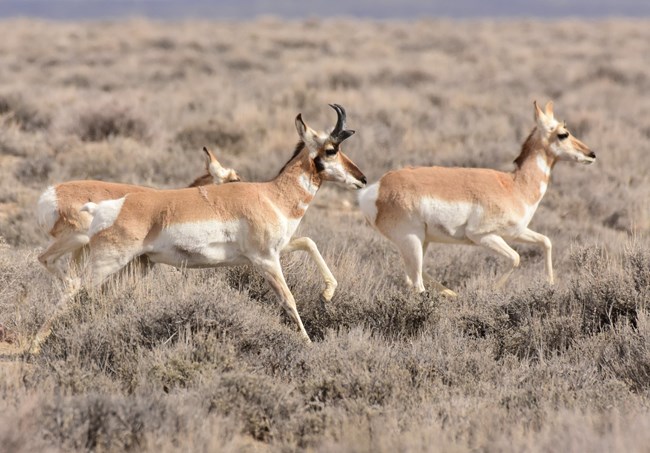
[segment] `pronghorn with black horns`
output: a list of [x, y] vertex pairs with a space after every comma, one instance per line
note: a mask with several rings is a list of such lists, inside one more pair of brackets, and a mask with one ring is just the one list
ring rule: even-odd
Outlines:
[[[527, 227], [548, 187], [551, 170], [557, 162], [563, 160], [591, 164], [595, 159], [595, 154], [583, 143], [571, 135], [565, 124], [555, 120], [551, 101], [542, 112], [535, 101], [534, 112], [536, 126], [523, 144], [521, 152], [514, 162], [516, 167], [513, 172], [507, 173], [489, 169], [430, 167], [406, 168], [386, 173], [378, 182], [369, 186], [358, 194], [360, 207], [369, 223], [397, 245], [404, 261], [408, 282], [419, 292], [425, 292], [422, 265], [425, 252], [430, 242], [470, 244], [482, 246], [510, 260], [510, 268], [497, 280], [496, 287], [502, 286], [520, 261], [518, 253], [509, 246], [506, 241], [534, 244], [544, 247], [546, 275], [550, 283], [554, 282], [551, 253], [552, 246], [549, 238]], [[453, 297], [457, 294], [424, 274], [438, 292]]]
[[[69, 275], [69, 270], [62, 269], [59, 260], [67, 254], [71, 254], [71, 265], [79, 266], [89, 240], [88, 231], [92, 218], [89, 209], [81, 210], [83, 205], [90, 202], [96, 203], [122, 197], [129, 193], [154, 191], [158, 189], [148, 187], [128, 184], [114, 183], [95, 180], [81, 180], [66, 182], [50, 186], [41, 194], [37, 206], [37, 218], [40, 227], [52, 237], [52, 241], [44, 252], [39, 255], [38, 259], [49, 271], [71, 286], [74, 279]], [[198, 178], [188, 187], [193, 187], [210, 184], [221, 184], [240, 180], [235, 170], [222, 166], [212, 152], [204, 146], [203, 150], [206, 155], [206, 173]]]
[[88, 271], [89, 284], [97, 286], [136, 257], [144, 255], [152, 262], [190, 268], [251, 264], [261, 272], [304, 337], [309, 340], [297, 310], [295, 301], [285, 281], [280, 262], [280, 252], [304, 247], [290, 240], [323, 181], [338, 182], [352, 189], [360, 189], [366, 185], [366, 177], [341, 150], [341, 143], [355, 132], [345, 129], [346, 111], [338, 104], [331, 104], [339, 119], [331, 133], [318, 133], [307, 125], [299, 114], [294, 121], [300, 140], [293, 155], [272, 181], [259, 183], [245, 182], [216, 186], [212, 185], [188, 189], [133, 193], [119, 199], [101, 202], [95, 209], [89, 232], [91, 237]]

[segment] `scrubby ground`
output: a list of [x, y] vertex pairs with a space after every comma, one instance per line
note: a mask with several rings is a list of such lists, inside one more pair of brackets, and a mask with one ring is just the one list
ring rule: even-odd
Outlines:
[[[364, 22], [349, 20], [283, 22], [269, 19], [248, 23], [156, 23], [137, 20], [115, 23], [56, 23], [21, 20], [0, 22], [0, 322], [0, 444], [5, 451], [109, 450], [114, 451], [287, 451], [307, 449], [322, 451], [645, 451], [650, 441], [650, 246], [650, 146], [650, 67], [645, 60], [650, 33], [648, 21], [554, 22]], [[169, 187], [188, 185], [202, 170], [201, 146], [219, 147], [219, 157], [247, 180], [270, 179], [289, 157], [297, 137], [292, 120], [299, 111], [312, 126], [330, 128], [336, 116], [325, 104], [336, 101], [347, 108], [349, 126], [358, 131], [344, 149], [373, 182], [388, 169], [409, 165], [487, 166], [507, 171], [533, 124], [532, 99], [556, 101], [556, 116], [598, 153], [597, 163], [588, 167], [559, 163], [531, 227], [552, 238], [558, 284], [545, 285], [541, 251], [517, 245], [523, 262], [505, 289], [493, 292], [490, 285], [504, 263], [488, 253], [464, 246], [431, 246], [425, 261], [430, 273], [460, 294], [459, 300], [412, 296], [404, 290], [400, 258], [391, 245], [368, 227], [353, 206], [354, 194], [338, 188], [323, 187], [299, 231], [314, 238], [340, 284], [333, 300], [323, 309], [317, 300], [322, 284], [311, 261], [297, 254], [284, 258], [285, 274], [314, 345], [305, 345], [259, 275], [247, 268], [192, 271], [160, 266], [142, 281], [117, 281], [103, 293], [80, 292], [36, 358], [17, 352], [53, 310], [62, 290], [35, 260], [48, 238], [36, 228], [33, 206], [47, 184], [83, 177]]]

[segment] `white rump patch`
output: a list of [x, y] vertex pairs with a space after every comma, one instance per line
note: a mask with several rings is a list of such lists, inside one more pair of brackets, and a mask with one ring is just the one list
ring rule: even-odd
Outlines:
[[87, 235], [92, 236], [101, 231], [113, 225], [119, 214], [126, 198], [126, 197], [119, 198], [121, 199], [103, 201], [98, 204], [95, 210], [93, 219]]
[[59, 218], [58, 205], [55, 187], [50, 185], [41, 195], [37, 204], [37, 216], [39, 227], [47, 233], [51, 231]]
[[370, 224], [374, 226], [377, 217], [378, 211], [376, 203], [377, 200], [380, 183], [376, 182], [358, 191], [358, 199], [359, 207]]

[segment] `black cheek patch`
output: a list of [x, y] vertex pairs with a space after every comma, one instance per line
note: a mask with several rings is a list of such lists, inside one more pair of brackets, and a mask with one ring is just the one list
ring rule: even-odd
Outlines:
[[318, 172], [324, 171], [325, 167], [320, 156], [314, 159], [314, 163]]

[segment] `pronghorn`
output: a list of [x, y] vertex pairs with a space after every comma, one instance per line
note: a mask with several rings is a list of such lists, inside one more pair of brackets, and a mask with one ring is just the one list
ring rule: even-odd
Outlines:
[[[39, 255], [38, 259], [50, 272], [65, 281], [71, 281], [59, 264], [59, 259], [68, 253], [72, 254], [71, 263], [79, 265], [89, 239], [87, 232], [93, 217], [87, 212], [81, 212], [82, 205], [89, 202], [98, 202], [122, 197], [128, 193], [153, 191], [157, 189], [135, 185], [113, 183], [94, 180], [81, 180], [61, 183], [47, 188], [41, 195], [37, 204], [38, 222], [40, 227], [50, 235], [53, 239], [45, 251]], [[240, 180], [235, 170], [223, 167], [211, 151], [204, 147], [203, 150], [206, 155], [206, 174], [197, 178], [189, 187], [194, 187], [213, 183], [218, 184]]]
[[[520, 261], [519, 254], [507, 244], [506, 240], [541, 245], [545, 251], [545, 265], [549, 283], [554, 283], [551, 254], [551, 242], [548, 237], [527, 228], [548, 186], [551, 170], [558, 161], [564, 160], [590, 164], [595, 161], [595, 154], [583, 143], [571, 135], [564, 124], [554, 119], [552, 102], [547, 103], [544, 113], [535, 102], [534, 106], [536, 126], [523, 144], [521, 152], [514, 162], [516, 168], [511, 173], [479, 168], [456, 168], [434, 167], [406, 168], [386, 173], [380, 180], [361, 191], [359, 195], [359, 205], [369, 223], [397, 245], [404, 261], [408, 283], [419, 292], [425, 292], [422, 267], [424, 254], [430, 242], [454, 243], [480, 245], [509, 259], [512, 266], [497, 280], [496, 287], [502, 286]], [[457, 295], [425, 274], [438, 292], [453, 297]]]
[[306, 238], [290, 240], [323, 181], [331, 181], [343, 184], [349, 188], [358, 189], [365, 186], [366, 178], [356, 166], [340, 149], [341, 143], [355, 132], [345, 129], [346, 111], [336, 103], [332, 107], [337, 113], [337, 123], [331, 133], [318, 133], [305, 124], [300, 113], [294, 121], [300, 139], [293, 155], [272, 181], [260, 183], [241, 183], [185, 189], [131, 193], [117, 200], [104, 201], [93, 207], [94, 215], [89, 231], [91, 236], [88, 275], [90, 285], [97, 286], [136, 257], [145, 255], [152, 263], [163, 263], [179, 267], [195, 268], [251, 264], [259, 269], [280, 300], [285, 310], [298, 326], [302, 335], [309, 340], [297, 310], [294, 298], [286, 284], [280, 262], [280, 251], [303, 249]]

